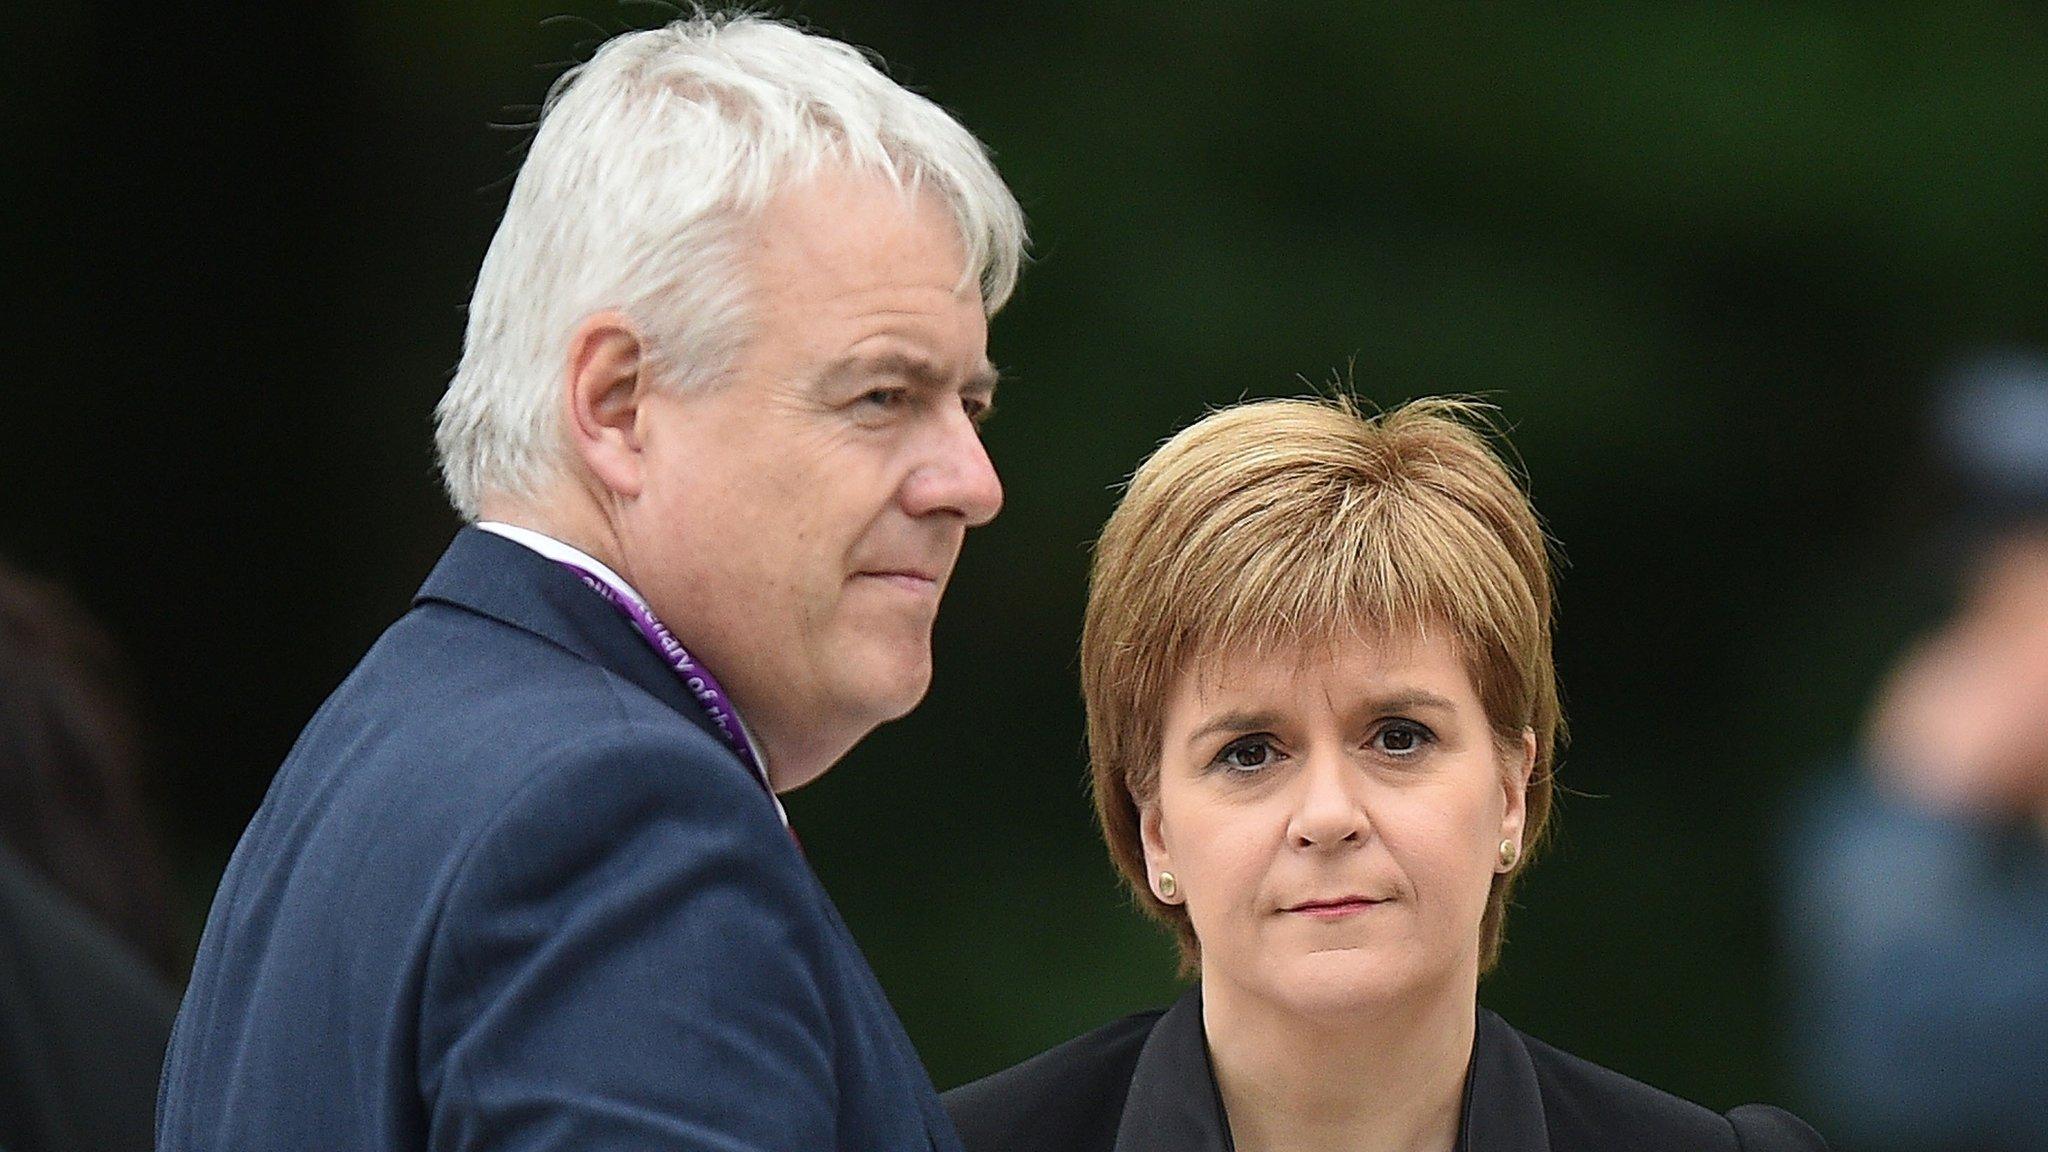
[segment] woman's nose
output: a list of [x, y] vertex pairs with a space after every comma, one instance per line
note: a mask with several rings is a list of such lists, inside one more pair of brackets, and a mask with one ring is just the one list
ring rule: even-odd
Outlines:
[[1365, 838], [1370, 827], [1363, 805], [1355, 792], [1355, 768], [1339, 755], [1312, 755], [1300, 778], [1300, 788], [1289, 831], [1295, 846], [1305, 848], [1359, 842]]

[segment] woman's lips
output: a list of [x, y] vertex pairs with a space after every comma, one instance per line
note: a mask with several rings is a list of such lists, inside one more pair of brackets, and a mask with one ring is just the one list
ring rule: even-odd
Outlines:
[[1384, 902], [1363, 897], [1345, 897], [1340, 899], [1307, 902], [1287, 907], [1283, 911], [1320, 920], [1336, 920], [1364, 912]]

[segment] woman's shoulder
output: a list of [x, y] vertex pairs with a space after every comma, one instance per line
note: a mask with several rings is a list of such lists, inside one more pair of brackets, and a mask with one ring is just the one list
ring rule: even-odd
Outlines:
[[968, 1152], [1075, 1152], [1112, 1148], [1137, 1059], [1163, 1009], [1130, 1015], [1065, 1042], [1013, 1066], [943, 1093], [943, 1099]]
[[1767, 1105], [1744, 1105], [1723, 1114], [1563, 1051], [1526, 1034], [1516, 1032], [1528, 1052], [1540, 1091], [1552, 1148], [1638, 1148], [1645, 1147], [1728, 1148], [1746, 1152], [1827, 1152], [1827, 1145], [1813, 1129], [1787, 1111]]

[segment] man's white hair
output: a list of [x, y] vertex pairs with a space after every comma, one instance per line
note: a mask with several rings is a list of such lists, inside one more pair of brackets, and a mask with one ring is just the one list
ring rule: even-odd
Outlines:
[[632, 318], [649, 344], [642, 364], [664, 388], [701, 387], [723, 375], [748, 336], [744, 272], [747, 227], [778, 191], [832, 164], [883, 175], [907, 192], [931, 188], [949, 208], [966, 252], [962, 287], [977, 280], [989, 315], [1007, 300], [1018, 276], [1026, 237], [1022, 211], [978, 141], [943, 109], [891, 81], [857, 49], [758, 15], [701, 13], [660, 28], [618, 36], [557, 81], [477, 279], [460, 365], [436, 411], [436, 441], [448, 493], [464, 519], [475, 520], [486, 493], [532, 497], [560, 474], [565, 440], [560, 386], [574, 327], [594, 313], [615, 308]]

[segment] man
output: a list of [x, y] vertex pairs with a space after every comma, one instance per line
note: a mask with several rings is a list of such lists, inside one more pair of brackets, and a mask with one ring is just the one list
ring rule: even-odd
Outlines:
[[912, 708], [930, 679], [929, 626], [966, 530], [995, 516], [1002, 494], [975, 428], [992, 395], [985, 322], [1013, 286], [1023, 238], [1019, 209], [974, 139], [936, 107], [890, 83], [853, 49], [756, 17], [699, 17], [611, 41], [554, 93], [478, 280], [462, 363], [439, 410], [438, 442], [452, 498], [473, 525], [460, 534], [414, 603], [308, 725], [223, 875], [168, 1057], [157, 1117], [160, 1149], [956, 1149], [926, 1075], [868, 968], [786, 829], [773, 794], [815, 779], [873, 727]]

